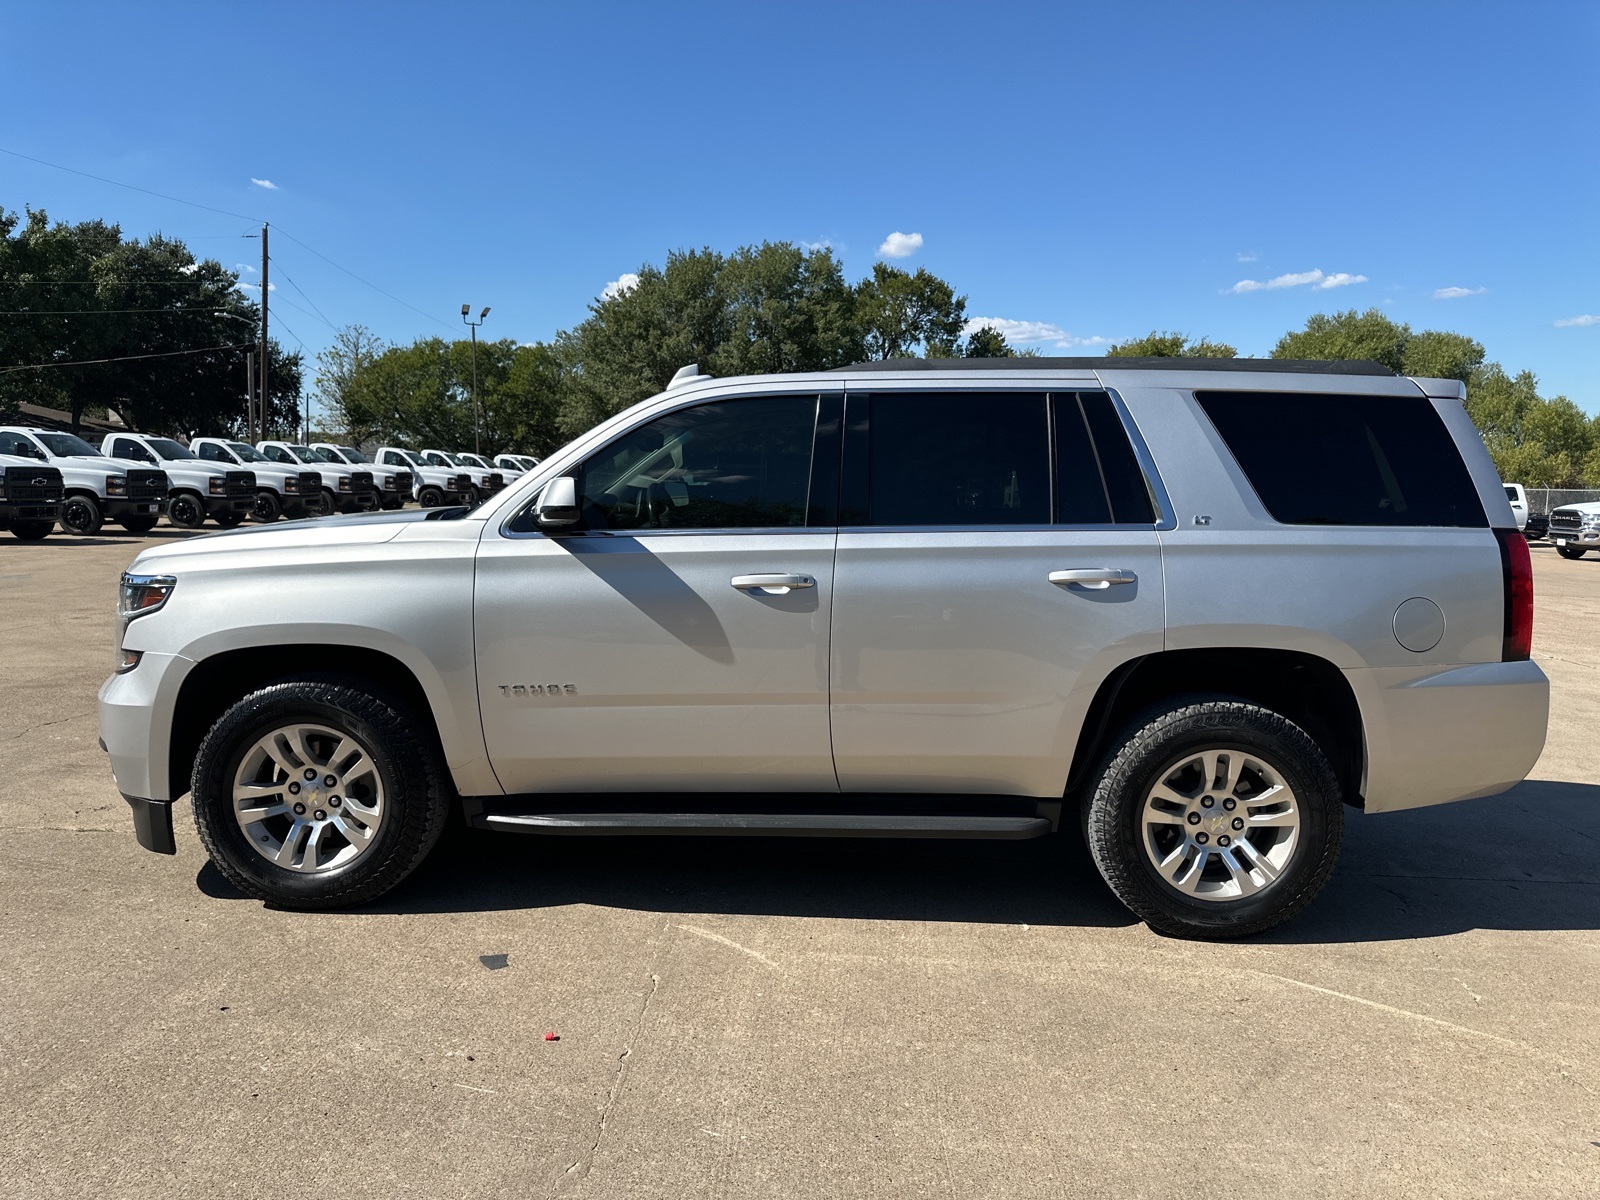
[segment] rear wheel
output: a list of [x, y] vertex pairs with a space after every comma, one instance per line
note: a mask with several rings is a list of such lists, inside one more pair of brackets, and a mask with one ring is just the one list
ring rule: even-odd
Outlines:
[[251, 515], [254, 520], [261, 523], [271, 523], [277, 521], [282, 515], [282, 506], [276, 494], [269, 490], [261, 490], [256, 493], [252, 508]]
[[426, 486], [418, 494], [418, 502], [421, 508], [433, 508], [442, 506], [445, 500], [444, 493], [438, 488], [434, 486]]
[[192, 778], [193, 808], [199, 834], [213, 862], [235, 886], [257, 898], [293, 909], [325, 909], [368, 902], [398, 884], [425, 858], [445, 826], [451, 795], [439, 758], [416, 715], [402, 702], [348, 680], [312, 678], [273, 684], [241, 699], [215, 723], [199, 750]]
[[1563, 558], [1575, 560], [1584, 557], [1586, 550], [1585, 548], [1568, 545], [1557, 547], [1558, 552]]
[[151, 516], [126, 516], [119, 519], [119, 524], [129, 532], [141, 535], [146, 534], [155, 528], [158, 518]]
[[168, 512], [168, 520], [174, 526], [185, 529], [199, 529], [205, 522], [205, 508], [199, 496], [191, 493], [177, 493], [171, 500]]
[[48, 536], [55, 527], [55, 522], [46, 520], [30, 520], [26, 521], [11, 521], [10, 526], [10, 531], [17, 539], [25, 541], [36, 541], [41, 540]]
[[96, 498], [86, 494], [75, 494], [65, 498], [59, 523], [65, 531], [74, 534], [88, 536], [98, 533], [103, 525], [104, 517]]
[[1087, 838], [1097, 867], [1119, 899], [1154, 928], [1177, 936], [1210, 939], [1238, 938], [1261, 932], [1294, 917], [1318, 894], [1332, 873], [1342, 837], [1343, 813], [1339, 785], [1323, 752], [1302, 729], [1271, 709], [1222, 697], [1201, 697], [1149, 712], [1131, 726], [1102, 768], [1088, 803]]

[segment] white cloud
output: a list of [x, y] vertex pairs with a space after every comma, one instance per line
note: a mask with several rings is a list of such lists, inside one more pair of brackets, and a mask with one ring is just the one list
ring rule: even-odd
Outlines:
[[968, 336], [985, 326], [992, 327], [1004, 336], [1008, 343], [1019, 345], [1048, 345], [1055, 349], [1068, 349], [1078, 347], [1097, 347], [1111, 344], [1111, 339], [1098, 336], [1084, 337], [1072, 334], [1051, 323], [990, 317], [975, 317], [967, 321], [962, 332]]
[[1431, 295], [1435, 299], [1449, 299], [1480, 295], [1487, 291], [1486, 287], [1469, 288], [1457, 286], [1436, 288]]
[[831, 250], [835, 248], [835, 244], [831, 239], [824, 237], [816, 241], [802, 241], [798, 244], [802, 249], [808, 252], [813, 252], [821, 250]]
[[178, 268], [178, 273], [186, 275], [194, 275], [200, 268], [200, 263], [192, 263]]
[[618, 297], [636, 288], [639, 283], [639, 274], [630, 272], [622, 274], [619, 278], [607, 284], [602, 291], [601, 300], [610, 300]]
[[877, 252], [880, 258], [905, 258], [921, 249], [924, 243], [923, 235], [917, 232], [909, 233], [894, 231], [880, 245]]
[[1554, 322], [1555, 327], [1579, 327], [1600, 325], [1600, 314], [1584, 314], [1574, 317], [1559, 319]]
[[1260, 255], [1255, 252], [1239, 252], [1236, 256], [1236, 261], [1243, 263], [1248, 263], [1257, 261]]
[[1367, 276], [1345, 273], [1326, 274], [1318, 268], [1304, 272], [1283, 274], [1264, 281], [1249, 279], [1241, 280], [1226, 291], [1237, 294], [1266, 290], [1276, 290], [1311, 285], [1323, 290], [1367, 281]]
[[[241, 281], [237, 285], [239, 288], [248, 290], [259, 291], [261, 284]], [[267, 289], [269, 294], [278, 290], [276, 284], [268, 282]]]
[[278, 185], [269, 179], [251, 177], [251, 184], [267, 190], [279, 190]]

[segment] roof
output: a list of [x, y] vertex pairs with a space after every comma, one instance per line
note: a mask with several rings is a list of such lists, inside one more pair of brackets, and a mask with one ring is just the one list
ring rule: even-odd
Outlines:
[[944, 371], [949, 372], [977, 371], [1150, 370], [1312, 374], [1397, 377], [1395, 372], [1377, 362], [1358, 360], [1314, 360], [1188, 357], [1098, 357], [898, 358], [862, 362], [834, 369], [832, 373]]

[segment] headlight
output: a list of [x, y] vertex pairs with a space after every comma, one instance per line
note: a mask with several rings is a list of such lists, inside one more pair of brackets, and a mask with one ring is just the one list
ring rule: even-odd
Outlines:
[[340, 476], [338, 483], [339, 491], [349, 491], [351, 486], [351, 480], [349, 476]]
[[120, 475], [109, 475], [106, 480], [107, 492], [108, 496], [126, 495], [127, 489], [127, 477]]
[[396, 490], [396, 481], [394, 475], [386, 475], [383, 479], [382, 489], [386, 491]]
[[1600, 528], [1600, 512], [1593, 514], [1584, 514], [1581, 518], [1581, 525], [1585, 528]]
[[212, 476], [209, 479], [209, 492], [213, 495], [226, 495], [226, 480], [224, 477]]
[[[125, 631], [132, 620], [160, 609], [166, 602], [175, 587], [175, 578], [169, 575], [140, 575], [126, 572], [121, 576], [117, 609], [119, 652]], [[130, 669], [138, 662], [128, 663], [124, 657], [118, 667], [119, 672]]]
[[294, 476], [287, 476], [284, 481], [284, 491], [287, 493], [298, 493], [298, 479]]

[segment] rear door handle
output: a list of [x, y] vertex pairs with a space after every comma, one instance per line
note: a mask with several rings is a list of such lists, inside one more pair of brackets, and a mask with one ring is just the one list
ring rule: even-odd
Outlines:
[[740, 590], [769, 592], [777, 594], [786, 594], [791, 590], [815, 587], [815, 579], [804, 574], [790, 573], [736, 575], [731, 581], [733, 587]]
[[1053, 571], [1047, 576], [1052, 584], [1063, 585], [1076, 585], [1088, 588], [1103, 589], [1113, 585], [1130, 584], [1136, 582], [1137, 576], [1132, 570], [1111, 568], [1081, 568]]

